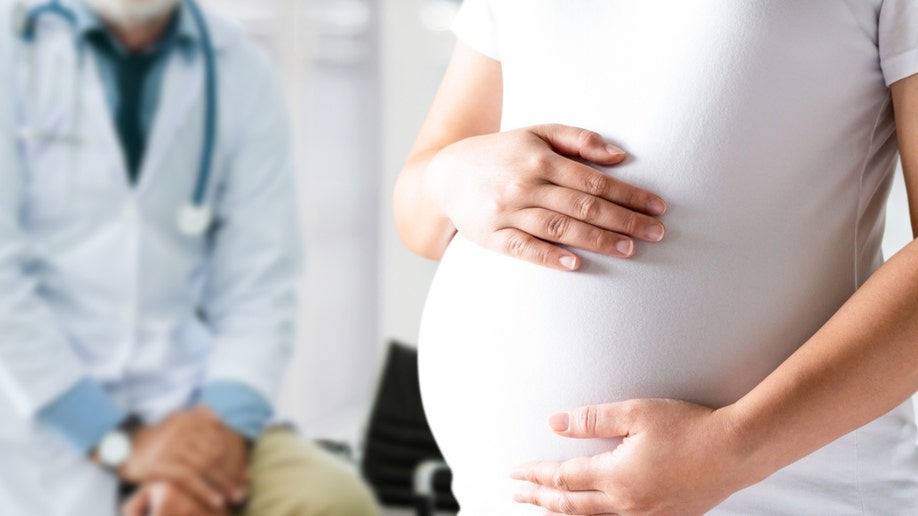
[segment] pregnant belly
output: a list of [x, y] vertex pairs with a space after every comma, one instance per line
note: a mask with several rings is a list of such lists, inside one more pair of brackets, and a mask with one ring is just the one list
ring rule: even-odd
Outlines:
[[[599, 453], [615, 447], [615, 440], [569, 440], [552, 435], [546, 420], [554, 412], [588, 404], [649, 397], [668, 397], [720, 407], [739, 398], [791, 354], [828, 316], [847, 295], [844, 288], [830, 288], [833, 275], [805, 265], [788, 270], [784, 259], [777, 263], [769, 256], [744, 257], [742, 244], [720, 253], [716, 247], [694, 251], [681, 245], [679, 236], [669, 235], [669, 242], [643, 246], [631, 261], [581, 253], [585, 266], [575, 273], [550, 270], [486, 251], [458, 235], [444, 256], [426, 303], [420, 335], [420, 376], [425, 409], [438, 442], [454, 473], [454, 489], [465, 514], [541, 514], [512, 504], [509, 471], [517, 464], [537, 460], [560, 460]], [[786, 260], [798, 259], [793, 252], [782, 251]]]

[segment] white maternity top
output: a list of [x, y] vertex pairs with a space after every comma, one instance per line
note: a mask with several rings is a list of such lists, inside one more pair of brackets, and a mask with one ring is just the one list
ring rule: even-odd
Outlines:
[[[567, 440], [553, 435], [545, 422], [552, 413], [581, 405], [645, 397], [670, 397], [719, 407], [740, 398], [808, 339], [880, 264], [884, 209], [897, 152], [888, 85], [918, 72], [918, 0], [465, 0], [454, 29], [466, 44], [502, 62], [504, 84], [503, 129], [550, 122], [591, 128], [628, 151], [629, 161], [606, 172], [659, 194], [668, 202], [667, 235], [661, 243], [640, 243], [633, 259], [623, 260], [582, 252], [585, 267], [577, 273], [553, 271], [486, 251], [457, 235], [444, 256], [430, 292], [421, 329], [421, 385], [429, 421], [454, 475], [454, 488], [465, 516], [540, 515], [543, 511], [513, 503], [508, 472], [519, 462], [566, 459], [606, 451], [614, 442]], [[726, 500], [713, 514], [918, 514], [918, 459], [911, 403]]]

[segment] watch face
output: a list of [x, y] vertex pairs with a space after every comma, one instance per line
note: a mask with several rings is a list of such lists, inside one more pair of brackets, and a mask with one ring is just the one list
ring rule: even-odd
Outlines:
[[100, 462], [104, 465], [113, 468], [118, 468], [126, 462], [131, 452], [131, 442], [129, 437], [124, 431], [116, 430], [106, 435], [101, 442], [98, 450]]

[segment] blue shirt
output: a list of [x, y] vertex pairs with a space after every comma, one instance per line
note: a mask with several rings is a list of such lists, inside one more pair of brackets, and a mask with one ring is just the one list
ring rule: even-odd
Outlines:
[[[38, 413], [39, 420], [54, 428], [81, 451], [89, 452], [105, 434], [113, 429], [128, 415], [93, 379], [85, 378]], [[186, 5], [182, 3], [170, 28], [159, 42], [144, 52], [154, 56], [144, 83], [140, 117], [143, 138], [149, 138], [155, 120], [161, 88], [168, 62], [173, 55], [190, 60], [200, 58], [200, 40], [193, 16]], [[227, 425], [251, 440], [256, 439], [272, 416], [271, 404], [255, 390], [238, 382], [223, 381], [206, 384], [200, 391], [198, 403], [210, 407]], [[121, 45], [100, 20], [83, 2], [76, 5], [77, 24], [75, 44], [82, 50], [93, 54], [112, 116], [117, 112], [120, 99], [116, 77], [117, 57], [127, 55], [127, 50]], [[101, 51], [88, 41], [88, 37], [106, 37], [115, 55]]]

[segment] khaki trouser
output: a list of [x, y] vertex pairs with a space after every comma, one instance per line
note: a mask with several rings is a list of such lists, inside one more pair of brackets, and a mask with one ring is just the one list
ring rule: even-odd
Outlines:
[[380, 511], [371, 492], [343, 463], [318, 447], [302, 439], [294, 432], [287, 429], [275, 428], [267, 431], [258, 441], [253, 452], [251, 468], [252, 475], [250, 500], [244, 508], [237, 512], [237, 516], [378, 516]]

